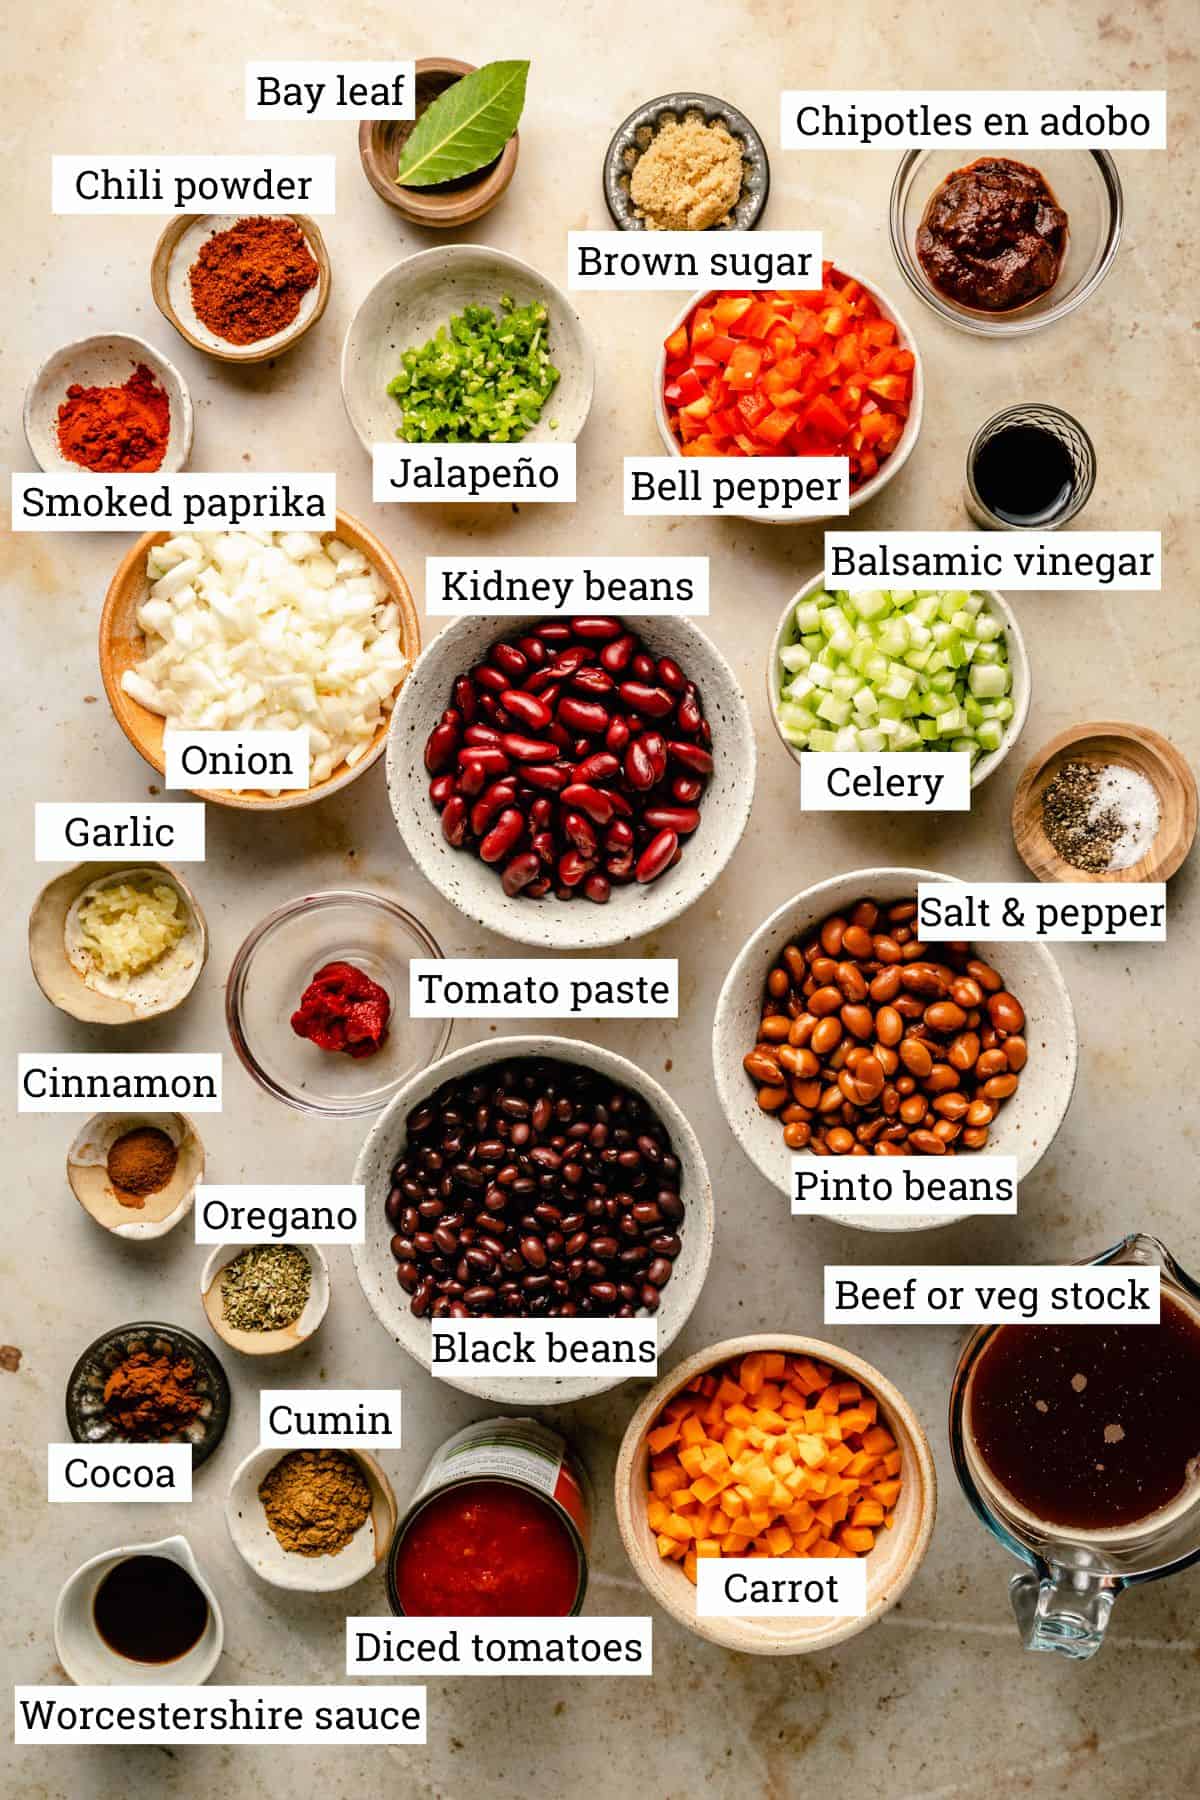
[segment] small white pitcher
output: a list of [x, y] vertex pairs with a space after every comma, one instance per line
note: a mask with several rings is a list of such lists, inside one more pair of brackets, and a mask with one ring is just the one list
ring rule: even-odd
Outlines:
[[[204, 1683], [210, 1677], [222, 1652], [224, 1630], [222, 1613], [213, 1590], [202, 1573], [188, 1541], [181, 1534], [157, 1542], [120, 1546], [89, 1559], [70, 1577], [61, 1590], [55, 1611], [54, 1636], [58, 1660], [75, 1685], [180, 1685]], [[120, 1655], [107, 1644], [96, 1626], [94, 1615], [95, 1594], [103, 1580], [114, 1566], [133, 1556], [157, 1556], [175, 1562], [190, 1574], [208, 1601], [208, 1618], [201, 1637], [185, 1654], [168, 1663], [142, 1663]]]

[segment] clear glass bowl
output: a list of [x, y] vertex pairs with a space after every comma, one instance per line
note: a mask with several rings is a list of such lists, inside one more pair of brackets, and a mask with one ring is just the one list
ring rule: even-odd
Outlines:
[[930, 150], [909, 150], [902, 158], [892, 186], [889, 217], [892, 246], [902, 274], [916, 295], [941, 318], [965, 332], [994, 337], [1021, 335], [1048, 325], [1072, 312], [1096, 289], [1110, 268], [1121, 237], [1123, 213], [1122, 189], [1113, 158], [1105, 151], [1054, 148], [1014, 152], [1011, 159], [1039, 169], [1069, 219], [1067, 251], [1056, 284], [1036, 300], [1005, 314], [967, 308], [933, 287], [916, 256], [916, 234], [930, 198], [952, 173], [995, 151], [950, 147]]
[[[250, 933], [235, 956], [226, 987], [226, 1017], [230, 1036], [241, 1062], [256, 1081], [276, 1098], [298, 1109], [323, 1115], [354, 1116], [379, 1111], [402, 1084], [444, 1054], [451, 1032], [451, 1020], [409, 1018], [409, 962], [415, 957], [442, 957], [440, 947], [421, 923], [395, 901], [366, 891], [336, 890], [301, 896], [268, 914]], [[350, 961], [386, 990], [392, 1005], [388, 1035], [378, 1052], [358, 1060], [341, 1052], [327, 1052], [292, 1031], [290, 1020], [315, 972], [331, 961]]]

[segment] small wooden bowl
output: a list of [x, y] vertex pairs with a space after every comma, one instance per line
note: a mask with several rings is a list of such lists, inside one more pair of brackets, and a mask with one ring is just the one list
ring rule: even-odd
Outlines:
[[220, 1278], [223, 1270], [250, 1246], [243, 1244], [224, 1244], [213, 1250], [204, 1267], [200, 1281], [202, 1303], [209, 1322], [216, 1334], [233, 1349], [250, 1356], [273, 1356], [290, 1352], [309, 1340], [319, 1328], [328, 1310], [331, 1293], [328, 1265], [320, 1248], [313, 1244], [298, 1243], [294, 1246], [307, 1258], [311, 1272], [311, 1285], [307, 1302], [298, 1317], [285, 1327], [269, 1331], [248, 1331], [235, 1327], [226, 1319]]
[[[98, 1224], [123, 1240], [145, 1242], [167, 1234], [192, 1210], [197, 1183], [203, 1179], [206, 1155], [193, 1121], [182, 1113], [102, 1113], [89, 1119], [73, 1140], [67, 1155], [68, 1183], [82, 1206]], [[139, 1128], [152, 1128], [165, 1132], [175, 1143], [179, 1159], [170, 1180], [158, 1191], [145, 1195], [140, 1206], [122, 1201], [107, 1174], [107, 1157], [111, 1144], [126, 1133]]]
[[[117, 722], [132, 745], [159, 774], [166, 772], [163, 745], [164, 719], [145, 708], [123, 690], [120, 680], [126, 670], [137, 665], [145, 656], [145, 641], [136, 614], [147, 594], [146, 559], [150, 548], [174, 534], [163, 531], [144, 535], [127, 551], [112, 577], [101, 614], [99, 632], [99, 661], [105, 692]], [[352, 767], [342, 763], [328, 779], [307, 789], [272, 796], [260, 791], [192, 790], [198, 798], [226, 806], [261, 811], [281, 811], [309, 805], [346, 788], [378, 760], [386, 744], [390, 719], [390, 708], [365, 755]], [[351, 515], [337, 511], [335, 532], [321, 533], [323, 540], [335, 536], [363, 552], [387, 585], [401, 613], [401, 645], [412, 669], [420, 652], [420, 625], [410, 588], [398, 564], [379, 539]], [[401, 682], [392, 697], [393, 705], [405, 681]]]
[[451, 58], [422, 58], [415, 63], [415, 118], [411, 120], [363, 120], [359, 127], [359, 153], [363, 170], [375, 193], [411, 221], [434, 229], [452, 229], [480, 218], [497, 204], [511, 181], [519, 155], [519, 134], [515, 131], [496, 160], [479, 171], [433, 188], [402, 187], [393, 179], [403, 147], [419, 119], [431, 103], [463, 76], [475, 72], [476, 65]]
[[[1190, 851], [1197, 827], [1197, 783], [1188, 765], [1171, 743], [1147, 727], [1103, 720], [1069, 728], [1052, 738], [1027, 765], [1015, 790], [1011, 818], [1016, 850], [1037, 880], [1075, 882], [1154, 882], [1167, 880], [1178, 870]], [[1064, 764], [1077, 760], [1101, 764], [1116, 763], [1145, 777], [1153, 785], [1160, 807], [1159, 828], [1147, 854], [1124, 869], [1091, 872], [1076, 868], [1058, 855], [1042, 827], [1042, 803], [1045, 790]]]
[[[907, 1401], [879, 1371], [858, 1357], [831, 1344], [803, 1336], [770, 1333], [732, 1338], [692, 1355], [654, 1385], [630, 1420], [620, 1447], [615, 1478], [615, 1496], [619, 1528], [631, 1564], [654, 1601], [697, 1635], [731, 1650], [760, 1655], [790, 1655], [831, 1648], [872, 1625], [899, 1600], [919, 1568], [929, 1544], [936, 1514], [936, 1469], [922, 1425]], [[646, 1436], [664, 1406], [695, 1377], [753, 1351], [777, 1351], [825, 1362], [863, 1385], [879, 1402], [881, 1419], [895, 1437], [902, 1456], [902, 1486], [892, 1530], [883, 1532], [867, 1559], [867, 1611], [860, 1617], [739, 1618], [698, 1616], [695, 1589], [678, 1563], [660, 1558], [646, 1515], [649, 1453]]]
[[151, 264], [151, 286], [153, 298], [161, 313], [190, 345], [223, 362], [251, 365], [276, 356], [295, 345], [318, 321], [327, 307], [331, 285], [331, 267], [322, 235], [314, 220], [306, 215], [286, 215], [300, 228], [318, 268], [318, 281], [304, 296], [295, 320], [283, 330], [245, 345], [234, 344], [216, 335], [198, 318], [192, 306], [188, 274], [205, 241], [216, 233], [230, 229], [240, 218], [255, 216], [252, 208], [240, 214], [217, 215], [185, 214], [172, 218], [157, 241]]
[[[76, 865], [47, 884], [36, 898], [29, 917], [28, 938], [32, 972], [45, 998], [65, 1013], [87, 1024], [120, 1025], [139, 1023], [174, 1010], [192, 990], [208, 958], [208, 927], [192, 889], [174, 870], [161, 862], [128, 860], [123, 862], [92, 862]], [[183, 898], [190, 919], [189, 932], [162, 960], [170, 965], [156, 975], [153, 966], [130, 984], [131, 995], [108, 993], [89, 984], [67, 951], [66, 934], [73, 905], [91, 884], [125, 871], [151, 871], [163, 877]]]
[[356, 1536], [338, 1554], [310, 1556], [284, 1550], [268, 1524], [257, 1490], [269, 1472], [291, 1452], [281, 1448], [259, 1448], [245, 1458], [233, 1475], [226, 1502], [226, 1522], [235, 1548], [257, 1576], [274, 1587], [306, 1592], [329, 1592], [347, 1588], [373, 1572], [386, 1558], [396, 1526], [397, 1504], [390, 1480], [373, 1454], [346, 1446], [343, 1452], [359, 1466], [371, 1493], [371, 1510]]

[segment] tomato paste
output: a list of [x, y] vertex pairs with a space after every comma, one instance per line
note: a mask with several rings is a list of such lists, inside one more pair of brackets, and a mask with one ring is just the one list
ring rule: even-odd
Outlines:
[[578, 1546], [551, 1502], [522, 1487], [494, 1479], [457, 1484], [436, 1494], [414, 1517], [396, 1546], [392, 1581], [401, 1612], [409, 1616], [469, 1617], [566, 1616], [572, 1614], [580, 1589], [581, 1561]]
[[291, 1015], [292, 1031], [328, 1052], [343, 1052], [359, 1060], [376, 1052], [386, 1039], [391, 1006], [387, 992], [361, 970], [348, 962], [333, 961], [316, 972], [301, 998], [298, 1010]]

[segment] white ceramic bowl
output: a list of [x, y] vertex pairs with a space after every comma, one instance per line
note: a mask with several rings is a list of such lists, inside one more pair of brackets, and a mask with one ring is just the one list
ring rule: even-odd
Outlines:
[[[743, 1069], [743, 1058], [756, 1042], [766, 975], [784, 948], [830, 915], [868, 897], [885, 904], [915, 896], [920, 881], [959, 885], [957, 878], [921, 868], [875, 868], [857, 870], [816, 884], [779, 907], [749, 938], [735, 959], [718, 996], [713, 1037], [714, 1072], [720, 1101], [731, 1130], [762, 1174], [790, 1198], [792, 1156], [777, 1120], [757, 1107], [755, 1084]], [[1077, 1074], [1078, 1043], [1074, 1015], [1067, 988], [1054, 958], [1043, 944], [974, 941], [979, 955], [996, 967], [1026, 1011], [1029, 1059], [1016, 1094], [1000, 1108], [987, 1147], [991, 1154], [1016, 1156], [1019, 1182], [1027, 1178], [1050, 1146], [1070, 1103]], [[833, 1215], [842, 1223], [868, 1230], [904, 1232], [931, 1229], [954, 1221], [954, 1215], [879, 1216], [858, 1210]]]
[[[129, 1112], [92, 1115], [78, 1131], [67, 1153], [67, 1179], [79, 1203], [102, 1227], [126, 1241], [147, 1242], [169, 1233], [193, 1208], [196, 1184], [204, 1178], [205, 1152], [193, 1121], [185, 1114]], [[128, 1132], [142, 1127], [165, 1131], [175, 1146], [179, 1157], [170, 1180], [158, 1191], [146, 1195], [140, 1207], [122, 1201], [107, 1176], [107, 1157], [113, 1143]]]
[[[921, 1421], [899, 1391], [872, 1365], [837, 1346], [812, 1338], [783, 1333], [765, 1333], [727, 1340], [694, 1354], [661, 1379], [642, 1400], [627, 1427], [620, 1448], [615, 1478], [616, 1511], [623, 1543], [635, 1571], [653, 1600], [695, 1634], [731, 1650], [758, 1655], [790, 1655], [831, 1648], [871, 1626], [900, 1599], [920, 1566], [930, 1541], [936, 1514], [937, 1487], [935, 1466]], [[880, 1418], [894, 1436], [902, 1456], [902, 1485], [892, 1529], [881, 1531], [867, 1560], [867, 1611], [860, 1617], [709, 1617], [696, 1614], [696, 1590], [677, 1562], [660, 1557], [646, 1515], [649, 1451], [645, 1437], [664, 1406], [695, 1377], [753, 1351], [779, 1351], [832, 1364], [838, 1372], [860, 1382], [880, 1403]]]
[[423, 755], [427, 737], [450, 702], [454, 679], [486, 656], [492, 643], [529, 627], [529, 620], [468, 617], [451, 622], [423, 652], [402, 691], [389, 731], [386, 767], [392, 810], [402, 837], [416, 864], [442, 895], [472, 919], [507, 938], [548, 949], [592, 949], [619, 944], [665, 926], [698, 900], [728, 863], [747, 823], [753, 795], [756, 751], [749, 709], [736, 677], [712, 642], [690, 620], [651, 617], [629, 621], [655, 656], [672, 656], [696, 684], [713, 733], [714, 772], [701, 799], [701, 824], [686, 841], [682, 860], [652, 883], [615, 887], [608, 902], [599, 906], [581, 897], [564, 903], [551, 894], [538, 901], [506, 896], [497, 870], [468, 850], [450, 847], [442, 833], [440, 815], [430, 799]]
[[235, 1548], [255, 1574], [274, 1587], [306, 1592], [331, 1592], [347, 1588], [371, 1573], [386, 1558], [395, 1527], [398, 1509], [391, 1483], [376, 1459], [364, 1451], [346, 1448], [344, 1453], [357, 1463], [371, 1491], [371, 1512], [349, 1543], [334, 1555], [309, 1556], [284, 1550], [268, 1523], [257, 1491], [265, 1476], [290, 1452], [279, 1448], [259, 1448], [244, 1459], [233, 1475], [225, 1504], [226, 1522]]
[[[408, 1297], [398, 1283], [390, 1243], [394, 1230], [384, 1214], [393, 1165], [406, 1140], [405, 1123], [408, 1113], [448, 1082], [504, 1060], [549, 1058], [592, 1069], [638, 1094], [652, 1106], [668, 1133], [680, 1166], [680, 1194], [686, 1209], [680, 1232], [683, 1244], [657, 1314], [660, 1359], [691, 1315], [707, 1274], [714, 1234], [713, 1196], [702, 1148], [685, 1115], [661, 1086], [632, 1061], [599, 1046], [579, 1040], [549, 1036], [497, 1037], [462, 1048], [425, 1070], [400, 1090], [373, 1126], [357, 1159], [353, 1179], [366, 1189], [366, 1235], [364, 1243], [353, 1247], [354, 1266], [369, 1304], [384, 1327], [423, 1368], [430, 1370], [429, 1321], [412, 1315]], [[605, 1392], [626, 1378], [624, 1373], [594, 1377], [532, 1378], [505, 1376], [450, 1379], [448, 1384], [484, 1400], [525, 1407], [561, 1404]]]
[[171, 427], [159, 475], [184, 469], [192, 448], [194, 419], [190, 394], [178, 369], [147, 341], [136, 335], [105, 333], [73, 341], [56, 350], [40, 364], [31, 377], [24, 398], [24, 430], [29, 447], [40, 468], [48, 472], [81, 472], [79, 465], [66, 458], [60, 449], [57, 431], [58, 408], [66, 399], [68, 386], [77, 383], [85, 387], [124, 385], [140, 362], [148, 366], [169, 398]]
[[302, 1252], [310, 1266], [311, 1282], [308, 1299], [299, 1316], [285, 1327], [269, 1331], [249, 1331], [232, 1326], [225, 1317], [222, 1291], [218, 1279], [225, 1267], [251, 1246], [243, 1244], [223, 1244], [214, 1249], [206, 1261], [200, 1279], [201, 1300], [209, 1323], [216, 1334], [234, 1349], [251, 1356], [275, 1356], [291, 1351], [309, 1340], [321, 1325], [329, 1307], [331, 1287], [328, 1265], [321, 1249], [316, 1244], [298, 1243], [292, 1246]]
[[[1007, 726], [998, 749], [978, 758], [971, 771], [971, 788], [979, 787], [1004, 761], [1025, 724], [1031, 697], [1031, 670], [1022, 634], [1015, 613], [1003, 595], [993, 589], [973, 588], [986, 597], [989, 610], [1003, 623], [1012, 677], [1011, 696], [1015, 713]], [[771, 719], [782, 745], [799, 765], [810, 752], [800, 750], [790, 743], [782, 731], [777, 714], [779, 653], [784, 646], [793, 641], [792, 624], [795, 607], [825, 587], [823, 571], [811, 579], [787, 601], [771, 643], [766, 664], [767, 693]]]
[[402, 418], [401, 406], [386, 391], [406, 348], [419, 348], [468, 304], [488, 305], [497, 311], [501, 296], [509, 293], [518, 305], [542, 301], [549, 312], [549, 353], [561, 376], [538, 421], [522, 441], [571, 444], [581, 433], [591, 406], [594, 381], [593, 357], [581, 320], [566, 295], [537, 270], [517, 258], [479, 244], [455, 244], [417, 252], [388, 269], [367, 293], [351, 320], [343, 346], [341, 372], [343, 398], [351, 423], [366, 451], [376, 443], [393, 443]]
[[[914, 355], [911, 405], [900, 440], [874, 476], [849, 496], [850, 513], [876, 497], [907, 461], [916, 445], [922, 422], [924, 394], [923, 362], [915, 337], [895, 305], [879, 287], [856, 270], [849, 269], [839, 262], [836, 266], [838, 272], [858, 282], [874, 298], [882, 315], [896, 326], [902, 345]], [[664, 446], [670, 456], [681, 457], [681, 448], [671, 429], [664, 398], [667, 338], [686, 321], [694, 308], [705, 301], [713, 290], [694, 293], [678, 311], [664, 331], [655, 362], [653, 400], [657, 427]], [[762, 512], [739, 514], [731, 511], [729, 516], [750, 518], [763, 523], [812, 525], [823, 518], [837, 518], [845, 515], [814, 515], [800, 520], [780, 513]]]
[[[123, 1545], [88, 1559], [68, 1579], [59, 1593], [54, 1616], [54, 1638], [57, 1657], [70, 1680], [80, 1686], [104, 1685], [143, 1686], [202, 1684], [208, 1680], [220, 1659], [224, 1634], [223, 1616], [217, 1598], [199, 1566], [187, 1539], [178, 1535], [158, 1541]], [[207, 1598], [209, 1612], [204, 1631], [189, 1651], [169, 1663], [138, 1662], [117, 1654], [100, 1635], [93, 1617], [94, 1598], [102, 1581], [116, 1564], [135, 1556], [156, 1556], [175, 1562], [188, 1572]]]

